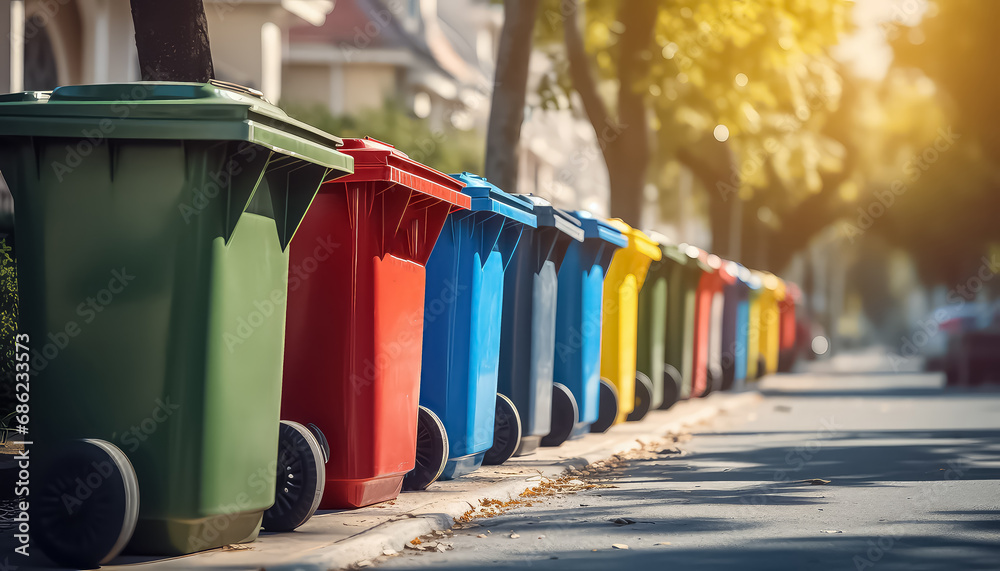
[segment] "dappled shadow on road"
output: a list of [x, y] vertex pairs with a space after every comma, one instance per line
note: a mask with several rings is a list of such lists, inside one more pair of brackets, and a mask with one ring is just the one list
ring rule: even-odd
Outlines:
[[[494, 570], [521, 569], [527, 567], [544, 570], [577, 571], [619, 569], [739, 569], [743, 571], [786, 570], [836, 571], [862, 569], [919, 571], [960, 569], [975, 570], [995, 570], [997, 566], [998, 544], [989, 542], [964, 540], [947, 540], [934, 536], [913, 535], [894, 537], [858, 537], [842, 535], [831, 535], [823, 538], [804, 537], [760, 542], [752, 546], [712, 546], [701, 548], [683, 548], [676, 546], [630, 545], [629, 550], [571, 551], [546, 551], [540, 548], [536, 553], [511, 555], [503, 560], [476, 561], [474, 567]], [[435, 560], [435, 569], [470, 568], [469, 560], [452, 563], [443, 558]], [[395, 564], [394, 569], [415, 569], [428, 567]]]
[[[756, 504], [789, 505], [821, 503], [815, 496], [832, 487], [892, 486], [897, 482], [935, 482], [961, 480], [1000, 480], [1000, 430], [900, 430], [896, 431], [852, 432], [846, 431], [829, 435], [811, 433], [766, 433], [774, 443], [770, 446], [695, 453], [670, 460], [633, 463], [628, 469], [630, 484], [615, 490], [609, 490], [609, 495], [634, 496], [638, 499], [713, 504]], [[676, 489], [652, 490], [646, 484], [665, 481], [684, 483]], [[825, 485], [812, 485], [805, 480], [818, 478], [831, 481]], [[722, 436], [749, 435], [755, 434], [732, 432]], [[703, 489], [691, 489], [692, 485], [705, 485]], [[736, 485], [714, 485], [719, 483], [731, 483]]]

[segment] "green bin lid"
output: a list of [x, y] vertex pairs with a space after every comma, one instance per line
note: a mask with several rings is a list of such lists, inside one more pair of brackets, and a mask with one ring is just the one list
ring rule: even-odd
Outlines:
[[108, 139], [141, 139], [247, 141], [286, 155], [324, 166], [347, 174], [353, 172], [353, 158], [336, 150], [342, 143], [341, 139], [289, 117], [284, 111], [247, 89], [218, 82], [210, 83], [137, 82], [120, 84], [79, 85], [59, 87], [50, 92], [29, 92], [0, 95], [0, 136], [60, 137], [99, 140]]

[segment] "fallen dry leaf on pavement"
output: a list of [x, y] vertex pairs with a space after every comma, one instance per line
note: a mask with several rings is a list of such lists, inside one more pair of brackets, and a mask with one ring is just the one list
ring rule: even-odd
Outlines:
[[615, 549], [628, 550], [629, 546], [625, 544], [614, 544], [611, 546]]

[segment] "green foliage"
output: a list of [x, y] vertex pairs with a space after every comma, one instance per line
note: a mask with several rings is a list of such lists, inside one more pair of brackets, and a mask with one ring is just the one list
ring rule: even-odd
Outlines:
[[391, 145], [404, 152], [413, 159], [446, 173], [470, 172], [481, 173], [483, 166], [483, 151], [485, 143], [482, 137], [474, 131], [463, 131], [453, 128], [433, 129], [428, 120], [414, 117], [399, 103], [391, 100], [385, 102], [382, 108], [368, 110], [354, 115], [333, 116], [323, 105], [307, 106], [292, 104], [285, 106], [286, 112], [292, 116], [325, 131], [344, 138], [362, 138], [368, 136]]
[[[649, 72], [631, 87], [647, 95], [652, 127], [659, 137], [658, 169], [667, 166], [679, 148], [687, 147], [713, 135], [717, 126], [724, 126], [738, 161], [764, 155], [770, 167], [743, 172], [739, 182], [744, 198], [776, 182], [796, 195], [821, 190], [821, 173], [839, 169], [844, 152], [841, 144], [822, 133], [828, 117], [839, 107], [843, 81], [827, 52], [849, 28], [849, 14], [853, 3], [846, 0], [762, 0], [751, 2], [724, 0], [673, 0], [660, 2], [653, 41], [640, 56], [649, 62]], [[622, 34], [628, 33], [620, 22], [623, 11], [630, 9], [629, 3], [609, 0], [580, 0], [585, 44], [608, 100], [615, 86]], [[553, 106], [570, 100], [562, 45], [562, 22], [577, 15], [567, 12], [565, 0], [543, 0], [536, 29], [539, 45], [550, 53], [557, 71], [539, 85], [542, 103]]]
[[13, 249], [7, 242], [7, 238], [0, 238], [0, 354], [3, 360], [0, 368], [0, 412], [13, 410], [14, 402], [15, 356], [16, 351], [15, 342], [18, 321], [17, 280], [16, 264], [13, 255]]

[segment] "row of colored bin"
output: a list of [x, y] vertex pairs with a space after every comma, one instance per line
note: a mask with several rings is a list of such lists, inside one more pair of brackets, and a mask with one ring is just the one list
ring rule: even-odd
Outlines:
[[649, 409], [668, 408], [679, 400], [704, 396], [713, 391], [742, 388], [746, 381], [778, 370], [779, 353], [785, 350], [790, 358], [795, 342], [795, 304], [801, 296], [796, 286], [784, 282], [772, 274], [753, 271], [686, 244], [673, 245], [664, 237], [654, 233], [651, 237], [658, 242], [662, 253], [658, 259], [651, 257], [645, 285], [639, 297], [639, 327], [635, 389], [637, 393], [633, 419], [641, 418]]
[[[0, 167], [15, 197], [21, 325], [26, 345], [24, 379], [36, 384], [30, 419], [42, 469], [34, 530], [37, 543], [57, 564], [98, 565], [122, 552], [181, 554], [255, 539], [260, 529], [287, 532], [307, 521], [316, 510], [361, 506], [394, 498], [404, 486], [411, 490], [573, 438], [723, 386], [728, 364], [735, 381], [754, 375], [756, 354], [725, 360], [726, 332], [750, 339], [758, 315], [771, 315], [778, 291], [692, 247], [667, 245], [617, 221], [557, 209], [538, 197], [509, 194], [470, 173], [447, 176], [376, 140], [336, 138], [295, 120], [253, 94], [213, 84], [142, 83], [77, 87], [0, 96]], [[783, 340], [776, 324], [760, 328], [768, 371], [772, 338]], [[746, 301], [726, 330], [729, 286]]]

